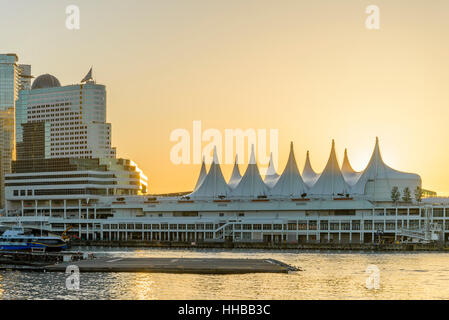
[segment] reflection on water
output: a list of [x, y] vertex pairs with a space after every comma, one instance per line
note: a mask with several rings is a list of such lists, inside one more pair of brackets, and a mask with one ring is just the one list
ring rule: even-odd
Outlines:
[[[204, 275], [147, 273], [82, 273], [80, 277], [80, 291], [68, 291], [65, 285], [66, 277], [65, 273], [48, 273], [5, 271], [0, 271], [0, 298], [5, 299], [445, 299], [449, 298], [449, 255], [444, 253], [323, 253], [291, 251], [223, 250], [126, 249], [98, 248], [94, 249], [80, 248], [82, 250], [95, 251], [97, 256], [120, 257], [218, 257], [241, 258], [273, 258], [301, 268], [303, 271], [293, 274]], [[380, 271], [380, 290], [370, 290], [365, 287], [367, 275], [365, 271], [368, 265], [376, 265]]]

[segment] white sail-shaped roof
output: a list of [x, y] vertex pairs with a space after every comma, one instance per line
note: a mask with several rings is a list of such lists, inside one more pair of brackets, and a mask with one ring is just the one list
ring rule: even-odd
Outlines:
[[309, 188], [313, 186], [318, 179], [320, 175], [314, 171], [311, 165], [310, 157], [309, 155], [309, 151], [307, 151], [305, 164], [303, 169], [302, 178], [304, 182]]
[[270, 188], [274, 187], [274, 186], [277, 182], [279, 178], [279, 176], [276, 171], [274, 166], [272, 154], [271, 152], [270, 157], [269, 166], [266, 173], [264, 180], [265, 184]]
[[210, 167], [209, 171], [201, 184], [198, 189], [191, 193], [189, 196], [194, 199], [215, 198], [221, 196], [229, 196], [230, 190], [223, 176], [220, 165], [218, 159], [216, 148], [214, 148], [213, 162]]
[[362, 172], [358, 172], [353, 169], [349, 161], [349, 159], [347, 153], [347, 149], [345, 149], [344, 155], [344, 159], [342, 165], [341, 171], [346, 182], [351, 186], [355, 185], [357, 182]]
[[309, 193], [313, 195], [324, 196], [330, 196], [343, 195], [350, 192], [350, 187], [346, 182], [341, 172], [336, 155], [335, 148], [335, 144], [333, 139], [332, 141], [332, 146], [329, 158], [325, 168], [316, 182], [311, 189]]
[[270, 195], [274, 197], [300, 197], [303, 193], [307, 193], [307, 187], [304, 182], [302, 178], [298, 169], [294, 153], [293, 147], [293, 143], [291, 143], [290, 148], [290, 152], [288, 160], [285, 168], [283, 172], [275, 185], [270, 192]]
[[205, 162], [205, 158], [203, 157], [202, 163], [199, 176], [197, 182], [193, 191], [196, 191], [201, 185], [207, 175], [206, 167]]
[[252, 147], [250, 159], [248, 166], [241, 180], [237, 186], [232, 192], [232, 197], [250, 197], [255, 198], [259, 196], [264, 196], [268, 195], [268, 191], [269, 189], [262, 179], [256, 162], [254, 148], [254, 144]]
[[232, 189], [234, 189], [239, 183], [242, 177], [240, 173], [238, 162], [238, 156], [236, 153], [235, 162], [231, 176], [230, 181], [229, 179], [228, 186]]
[[367, 166], [360, 176], [356, 184], [353, 188], [353, 194], [365, 195], [374, 200], [383, 200], [387, 201], [391, 200], [391, 191], [393, 187], [397, 187], [402, 194], [404, 188], [408, 187], [413, 195], [413, 191], [417, 186], [421, 186], [421, 179], [419, 175], [410, 173], [401, 172], [391, 168], [383, 162], [380, 150], [378, 137], [377, 136], [374, 150], [370, 160]]

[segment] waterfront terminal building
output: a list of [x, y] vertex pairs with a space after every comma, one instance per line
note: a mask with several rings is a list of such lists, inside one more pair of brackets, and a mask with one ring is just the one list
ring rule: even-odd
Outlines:
[[[116, 157], [116, 149], [111, 147], [111, 125], [106, 122], [106, 88], [93, 82], [90, 71], [81, 84], [62, 86], [57, 78], [48, 74], [37, 77], [31, 85], [24, 80], [20, 91], [16, 91], [15, 121], [17, 157], [10, 165], [10, 169], [4, 171], [5, 205], [0, 214], [0, 223], [9, 224], [22, 223], [24, 227], [37, 228], [56, 233], [68, 230], [72, 236], [87, 240], [169, 242], [318, 243], [370, 243], [378, 241], [380, 235], [386, 241], [398, 241], [408, 234], [437, 227], [442, 241], [447, 241], [449, 233], [449, 201], [436, 198], [423, 199], [420, 177], [416, 174], [397, 171], [386, 165], [382, 159], [378, 139], [368, 165], [362, 172], [356, 172], [351, 166], [346, 151], [341, 167], [338, 162], [333, 141], [328, 161], [321, 173], [313, 171], [308, 152], [304, 169], [299, 172], [292, 143], [287, 163], [281, 174], [275, 171], [272, 160], [265, 178], [260, 175], [253, 149], [247, 168], [242, 176], [237, 160], [229, 180], [224, 179], [215, 149], [213, 162], [207, 170], [204, 161], [192, 193], [159, 196], [149, 195], [148, 179], [133, 161]], [[15, 64], [15, 57], [8, 56], [9, 64]], [[22, 76], [31, 71], [23, 68]], [[11, 87], [11, 82], [0, 81]]]
[[441, 241], [448, 241], [449, 229], [449, 201], [436, 198], [422, 198], [421, 179], [417, 174], [400, 172], [389, 167], [382, 160], [378, 139], [367, 167], [361, 173], [352, 170], [346, 151], [342, 166], [338, 164], [333, 141], [328, 162], [320, 174], [313, 171], [308, 153], [306, 164], [301, 173], [298, 169], [292, 143], [288, 160], [282, 173], [276, 173], [271, 163], [266, 178], [260, 175], [253, 149], [248, 166], [242, 176], [236, 161], [231, 177], [227, 182], [223, 175], [215, 152], [213, 161], [208, 170], [203, 162], [194, 190], [186, 195], [168, 196], [152, 196], [147, 194], [146, 178], [134, 164], [125, 160], [87, 159], [51, 159], [19, 160], [13, 165], [13, 173], [6, 175], [6, 208], [0, 219], [1, 223], [15, 223], [20, 220], [24, 225], [61, 233], [69, 227], [71, 235], [88, 240], [170, 242], [308, 243], [375, 243], [381, 234], [384, 241], [399, 241], [407, 232], [425, 229], [431, 223], [441, 228]]

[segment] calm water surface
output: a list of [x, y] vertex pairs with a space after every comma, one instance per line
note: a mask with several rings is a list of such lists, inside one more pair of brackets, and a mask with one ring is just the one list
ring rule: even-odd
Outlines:
[[[98, 248], [94, 249], [79, 248], [84, 251], [94, 252], [97, 256], [120, 257], [195, 257], [256, 258], [273, 258], [301, 268], [303, 271], [293, 274], [208, 275], [129, 273], [80, 273], [80, 291], [71, 291], [66, 289], [66, 275], [62, 273], [49, 273], [0, 271], [0, 299], [196, 299], [449, 299], [449, 253], [329, 253], [319, 252], [235, 250], [120, 249]], [[376, 265], [380, 271], [380, 288], [376, 290], [366, 289], [366, 268], [370, 265]]]

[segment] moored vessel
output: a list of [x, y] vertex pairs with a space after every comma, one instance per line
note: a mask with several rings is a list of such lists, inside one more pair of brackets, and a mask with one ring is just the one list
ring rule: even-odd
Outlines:
[[0, 237], [0, 250], [8, 250], [12, 251], [19, 250], [45, 249], [45, 251], [60, 251], [68, 248], [68, 244], [61, 237], [48, 235], [46, 236], [40, 235], [42, 236], [35, 235], [32, 230], [26, 231], [22, 226], [18, 225], [8, 229], [6, 229]]

